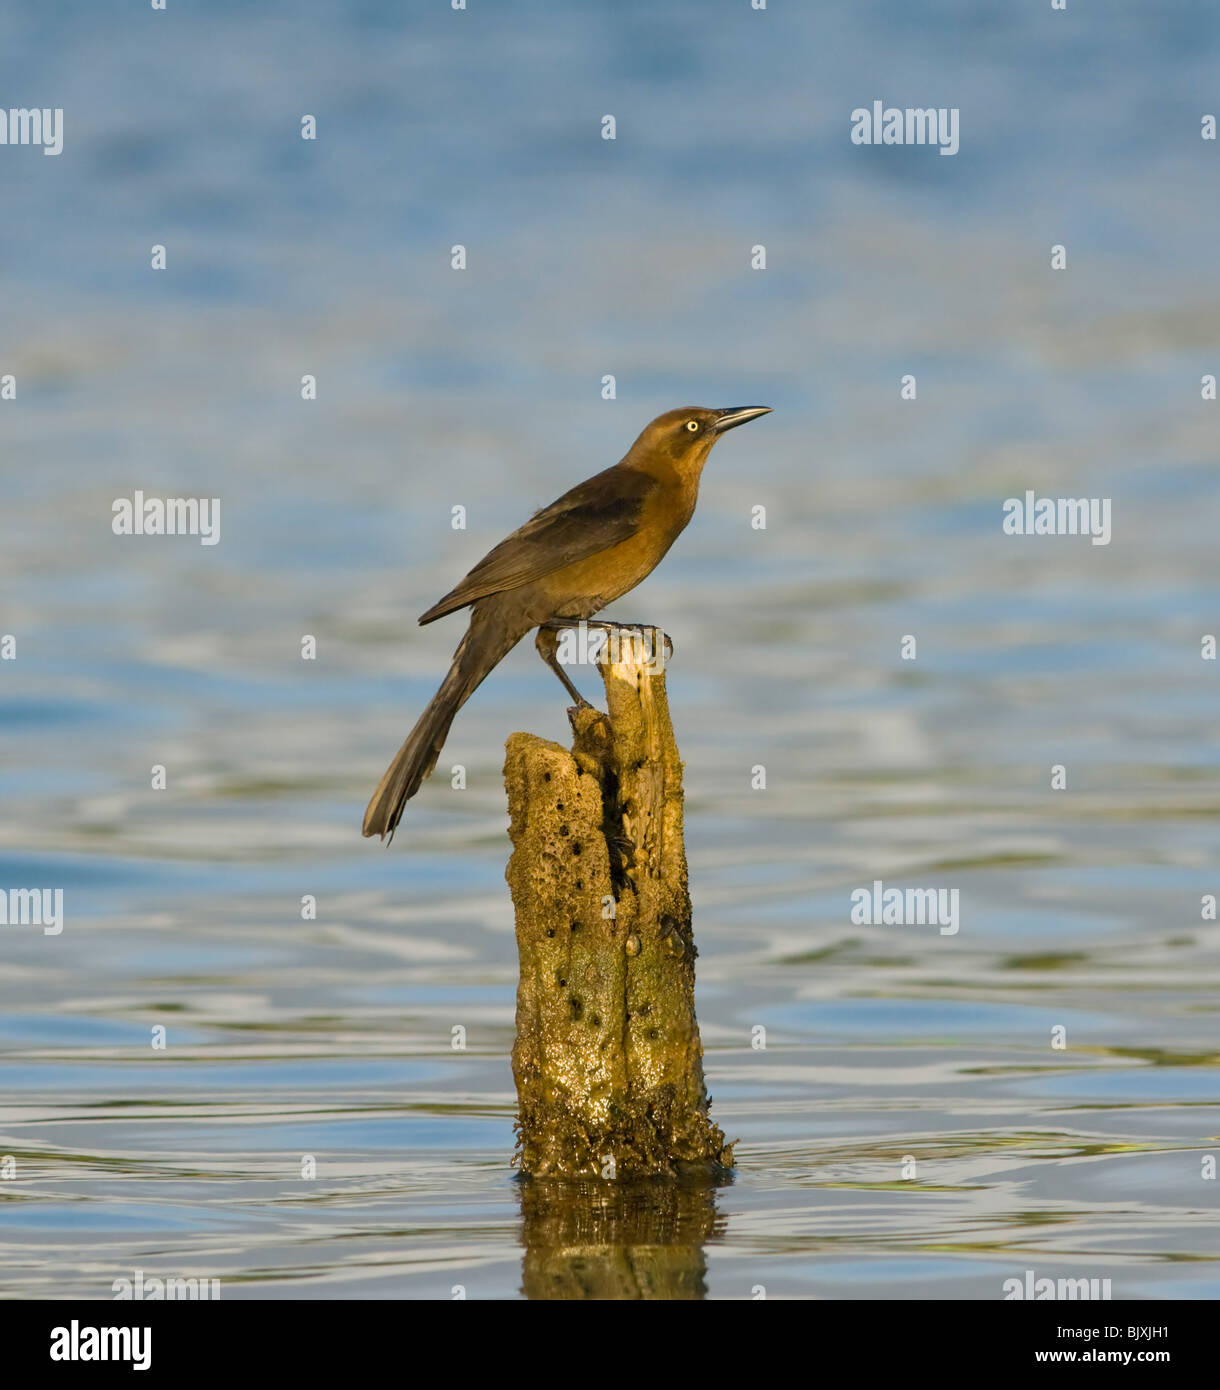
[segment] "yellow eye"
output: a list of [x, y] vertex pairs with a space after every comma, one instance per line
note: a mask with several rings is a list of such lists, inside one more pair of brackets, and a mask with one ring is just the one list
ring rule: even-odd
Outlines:
[[690, 420], [686, 422], [686, 429], [693, 433], [698, 431], [700, 427], [699, 422], [695, 420]]

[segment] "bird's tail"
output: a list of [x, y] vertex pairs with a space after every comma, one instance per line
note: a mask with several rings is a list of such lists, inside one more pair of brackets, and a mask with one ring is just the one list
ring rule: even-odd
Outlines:
[[481, 621], [477, 614], [455, 653], [451, 669], [381, 779], [367, 807], [363, 823], [363, 836], [392, 836], [406, 804], [435, 767], [456, 713], [487, 675], [522, 636], [523, 632], [506, 630], [503, 625]]

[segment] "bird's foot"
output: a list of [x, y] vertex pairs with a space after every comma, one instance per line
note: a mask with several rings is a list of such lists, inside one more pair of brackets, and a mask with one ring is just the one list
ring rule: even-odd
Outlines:
[[586, 621], [586, 626], [591, 629], [598, 629], [606, 633], [611, 653], [622, 648], [623, 634], [629, 634], [632, 641], [639, 644], [635, 649], [642, 653], [644, 661], [649, 664], [658, 659], [653, 655], [657, 647], [663, 644], [663, 656], [659, 657], [662, 664], [673, 656], [673, 644], [669, 636], [654, 624], [595, 619]]

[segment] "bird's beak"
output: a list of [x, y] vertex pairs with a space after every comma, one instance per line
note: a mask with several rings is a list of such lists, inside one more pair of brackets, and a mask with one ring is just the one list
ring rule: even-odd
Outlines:
[[718, 435], [772, 411], [770, 407], [735, 407], [720, 410], [713, 428]]

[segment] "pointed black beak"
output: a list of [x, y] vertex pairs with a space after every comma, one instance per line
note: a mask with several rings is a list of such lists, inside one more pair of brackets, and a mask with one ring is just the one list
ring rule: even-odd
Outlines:
[[725, 432], [749, 421], [771, 412], [771, 407], [734, 407], [720, 410], [714, 428], [717, 434]]

